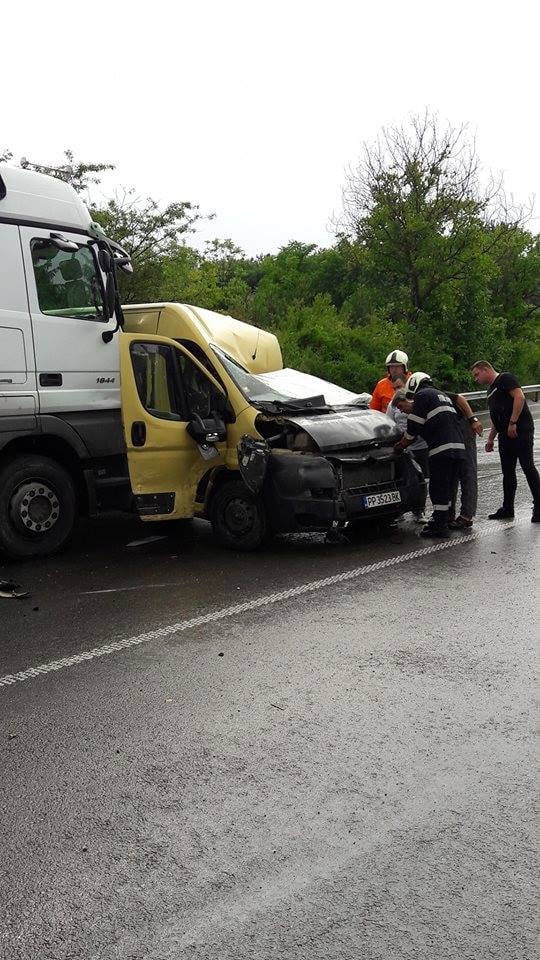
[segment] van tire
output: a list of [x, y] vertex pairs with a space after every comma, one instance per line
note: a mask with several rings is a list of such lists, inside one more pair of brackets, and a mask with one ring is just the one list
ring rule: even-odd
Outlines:
[[213, 496], [210, 507], [210, 519], [215, 539], [225, 548], [246, 551], [256, 550], [267, 539], [269, 531], [266, 510], [262, 499], [251, 492], [241, 480], [230, 480], [219, 486]]
[[77, 500], [73, 480], [65, 468], [52, 459], [40, 456], [26, 455], [10, 461], [0, 472], [0, 551], [12, 558], [19, 559], [52, 555], [60, 551], [72, 536], [77, 510]]

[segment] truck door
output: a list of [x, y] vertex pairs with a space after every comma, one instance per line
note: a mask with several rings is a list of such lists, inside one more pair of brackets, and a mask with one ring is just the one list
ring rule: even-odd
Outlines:
[[213, 377], [182, 347], [174, 341], [162, 337], [136, 334], [120, 334], [122, 413], [131, 483], [140, 516], [176, 518], [193, 517], [196, 490], [200, 480], [208, 470], [225, 462], [227, 441], [215, 443], [216, 457], [209, 462], [203, 458], [196, 443], [187, 431], [188, 424], [197, 416], [206, 419], [217, 413], [222, 415], [226, 405], [226, 393]]
[[0, 223], [0, 393], [35, 389], [35, 372], [30, 320], [22, 255], [18, 227], [15, 225]]
[[51, 229], [19, 227], [25, 268], [36, 361], [37, 385], [42, 413], [112, 409], [120, 406], [118, 339], [115, 335], [109, 343], [103, 342], [102, 333], [115, 328], [115, 320], [106, 318], [104, 279], [93, 249], [84, 235], [64, 234], [65, 238], [76, 243], [78, 249], [74, 251], [61, 250], [51, 242]]
[[35, 364], [31, 325], [19, 231], [16, 225], [0, 223], [0, 431], [17, 432], [31, 431], [37, 428], [36, 410], [37, 402]]

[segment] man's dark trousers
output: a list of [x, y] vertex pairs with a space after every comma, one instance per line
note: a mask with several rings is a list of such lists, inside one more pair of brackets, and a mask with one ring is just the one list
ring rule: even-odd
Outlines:
[[503, 511], [513, 514], [515, 495], [517, 487], [516, 466], [519, 461], [532, 495], [535, 507], [540, 507], [540, 474], [535, 466], [533, 456], [534, 432], [529, 431], [518, 436], [514, 439], [502, 434], [499, 435], [499, 453], [503, 477]]
[[465, 456], [446, 456], [442, 454], [437, 454], [429, 458], [429, 495], [433, 505], [433, 513], [430, 523], [433, 527], [447, 528], [453, 489], [460, 470], [461, 460]]

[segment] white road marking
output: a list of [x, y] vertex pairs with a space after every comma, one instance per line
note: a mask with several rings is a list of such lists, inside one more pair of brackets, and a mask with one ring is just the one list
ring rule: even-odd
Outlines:
[[293, 587], [174, 623], [131, 637], [97, 646], [77, 654], [27, 668], [18, 672], [0, 677], [0, 687], [6, 687], [32, 679], [45, 674], [62, 670], [81, 663], [103, 657], [144, 644], [159, 640], [166, 640], [187, 630], [230, 618], [246, 612], [288, 600], [338, 584], [354, 580], [375, 572], [465, 544], [486, 536], [495, 534], [526, 522], [528, 518], [522, 517], [517, 520], [507, 522], [503, 525], [491, 523], [479, 526], [472, 533], [448, 540], [444, 540], [412, 551]]

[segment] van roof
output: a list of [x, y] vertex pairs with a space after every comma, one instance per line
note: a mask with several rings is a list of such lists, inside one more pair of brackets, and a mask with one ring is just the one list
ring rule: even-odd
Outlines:
[[[173, 316], [181, 318], [185, 337], [198, 341], [201, 346], [213, 342], [223, 350], [239, 360], [249, 370], [255, 372], [281, 369], [283, 365], [280, 346], [275, 335], [227, 315], [193, 305], [170, 302], [159, 302], [143, 304], [127, 304], [122, 306], [126, 316], [138, 314], [143, 326], [137, 323], [128, 326], [132, 333], [142, 328], [152, 315], [159, 315], [159, 321], [153, 326], [156, 333], [177, 338]], [[146, 328], [146, 332], [150, 332], [151, 323]]]
[[87, 232], [92, 221], [88, 209], [72, 186], [59, 179], [44, 174], [0, 164], [0, 221], [36, 225], [40, 224]]

